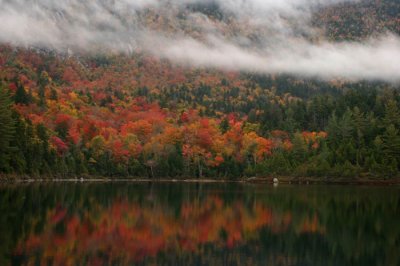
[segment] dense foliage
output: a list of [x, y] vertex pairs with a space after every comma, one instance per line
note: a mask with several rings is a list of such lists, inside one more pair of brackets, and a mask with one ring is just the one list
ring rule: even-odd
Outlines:
[[[0, 172], [7, 173], [69, 177], [78, 175], [161, 177], [230, 177], [279, 175], [333, 177], [395, 177], [399, 175], [400, 159], [400, 98], [398, 86], [377, 82], [362, 82], [352, 83], [341, 80], [321, 81], [278, 75], [269, 76], [246, 73], [235, 73], [178, 66], [140, 53], [128, 56], [115, 54], [65, 55], [46, 50], [0, 45]], [[339, 4], [324, 8], [314, 13], [312, 20], [322, 31], [323, 38], [337, 40], [359, 40], [387, 31], [399, 34], [399, 3], [394, 0], [365, 0], [359, 2]], [[212, 3], [203, 5], [189, 5], [189, 8], [203, 13], [212, 21], [229, 20], [233, 18], [223, 16], [218, 7]], [[185, 23], [184, 13], [174, 19], [150, 19], [158, 14], [146, 12], [139, 18], [160, 27], [176, 28], [173, 23]], [[237, 31], [242, 26], [225, 22], [227, 33]]]
[[[400, 135], [399, 94], [397, 88], [383, 83], [347, 83], [339, 81], [323, 82], [310, 80], [306, 81], [284, 76], [264, 76], [180, 68], [148, 57], [132, 56], [65, 57], [35, 50], [18, 49], [2, 46], [0, 51], [1, 107], [2, 130], [1, 139], [1, 171], [7, 173], [69, 177], [79, 175], [161, 177], [227, 177], [283, 175], [297, 176], [358, 177], [362, 176], [397, 177], [400, 164]], [[9, 101], [14, 101], [13, 112], [9, 107]]]

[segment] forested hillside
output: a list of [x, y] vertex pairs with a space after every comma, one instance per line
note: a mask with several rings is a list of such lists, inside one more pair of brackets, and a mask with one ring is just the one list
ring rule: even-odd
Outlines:
[[[241, 177], [278, 175], [291, 176], [386, 178], [398, 177], [400, 166], [400, 97], [398, 84], [379, 81], [352, 81], [338, 78], [326, 80], [281, 74], [270, 75], [243, 71], [225, 71], [212, 68], [181, 65], [137, 51], [129, 54], [111, 53], [64, 53], [36, 47], [17, 47], [11, 44], [1, 44], [0, 49], [0, 172], [7, 174], [54, 177], [94, 176], [163, 178], [194, 177], [237, 178]], [[400, 34], [400, 3], [394, 0], [378, 1], [366, 0], [359, 3], [343, 3], [318, 10], [313, 16], [313, 24], [319, 27], [320, 37], [338, 41], [365, 39], [380, 33]], [[217, 24], [219, 20], [227, 36], [244, 26], [226, 22], [234, 19], [218, 11], [218, 5], [192, 5], [191, 9], [204, 14]], [[165, 27], [171, 32], [182, 26], [186, 20], [184, 12], [176, 18], [157, 16], [149, 10], [140, 17], [155, 28]], [[184, 28], [197, 39], [196, 29]]]

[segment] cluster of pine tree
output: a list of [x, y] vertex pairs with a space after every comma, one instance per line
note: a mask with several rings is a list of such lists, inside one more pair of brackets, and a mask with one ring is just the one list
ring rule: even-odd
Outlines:
[[18, 88], [13, 98], [8, 91], [4, 86], [0, 86], [0, 172], [8, 174], [28, 175], [33, 177], [37, 177], [41, 175], [60, 175], [65, 176], [72, 173], [67, 171], [72, 168], [66, 165], [65, 161], [57, 155], [56, 150], [50, 146], [48, 129], [43, 124], [33, 125], [29, 119], [24, 119], [17, 111], [13, 109], [13, 102], [21, 104], [28, 104], [33, 98], [21, 87]]
[[375, 116], [373, 112], [363, 113], [357, 106], [351, 109], [347, 108], [343, 114], [339, 116], [333, 111], [327, 122], [326, 130], [327, 138], [322, 140], [318, 149], [313, 149], [307, 146], [302, 139], [301, 134], [294, 132], [293, 146], [290, 151], [281, 150], [273, 153], [271, 157], [255, 169], [256, 173], [266, 174], [271, 173], [291, 175], [311, 176], [342, 177], [368, 176], [383, 177], [391, 177], [398, 176], [399, 166], [400, 150], [399, 117], [400, 113], [396, 101], [390, 100], [385, 106], [384, 116], [380, 118]]

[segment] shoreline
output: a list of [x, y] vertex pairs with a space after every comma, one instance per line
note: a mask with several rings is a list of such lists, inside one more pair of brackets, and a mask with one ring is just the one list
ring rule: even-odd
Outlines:
[[231, 179], [195, 178], [173, 178], [169, 179], [165, 178], [152, 179], [148, 178], [121, 178], [99, 177], [62, 178], [35, 178], [24, 176], [6, 175], [8, 176], [0, 176], [0, 184], [15, 183], [63, 183], [61, 182], [70, 183], [109, 183], [113, 182], [118, 183], [118, 182], [137, 183], [232, 183], [255, 184], [274, 184], [273, 179], [277, 178], [279, 182], [275, 184], [292, 185], [319, 185], [317, 184], [326, 185], [400, 185], [400, 178], [382, 179], [350, 178], [322, 178], [300, 177], [282, 177], [277, 176], [260, 178], [254, 177], [249, 178]]

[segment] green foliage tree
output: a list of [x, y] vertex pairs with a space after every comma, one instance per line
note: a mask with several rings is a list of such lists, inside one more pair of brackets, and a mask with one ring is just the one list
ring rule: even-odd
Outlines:
[[383, 123], [385, 127], [390, 127], [388, 126], [393, 125], [395, 127], [400, 127], [400, 113], [397, 103], [394, 99], [390, 99], [386, 105], [385, 106], [385, 115], [383, 119]]
[[44, 107], [46, 107], [46, 99], [45, 97], [46, 93], [46, 89], [50, 82], [50, 78], [47, 72], [46, 71], [42, 71], [39, 78], [38, 84], [39, 88], [38, 92], [39, 98], [39, 106]]
[[26, 105], [30, 103], [31, 101], [30, 95], [26, 93], [26, 91], [24, 87], [20, 84], [18, 83], [16, 92], [14, 98], [14, 100], [16, 104], [21, 104]]
[[10, 171], [10, 156], [13, 151], [13, 147], [10, 145], [15, 133], [15, 122], [12, 117], [11, 100], [8, 92], [0, 83], [0, 171]]
[[399, 130], [392, 124], [387, 127], [387, 128], [383, 136], [383, 152], [387, 160], [391, 162], [392, 165], [398, 163], [400, 158], [400, 139]]

